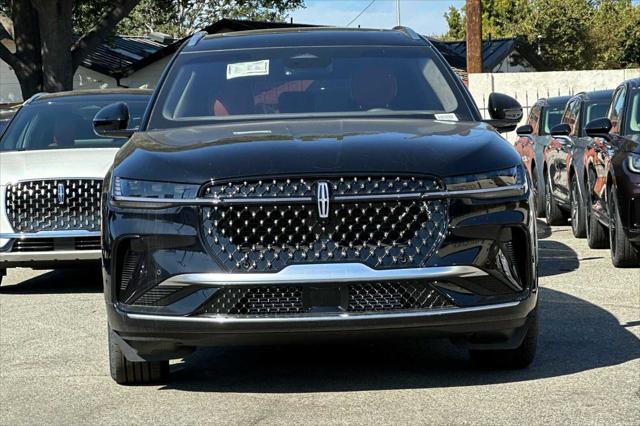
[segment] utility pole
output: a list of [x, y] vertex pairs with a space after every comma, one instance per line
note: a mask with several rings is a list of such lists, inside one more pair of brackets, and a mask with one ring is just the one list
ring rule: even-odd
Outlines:
[[396, 10], [397, 22], [397, 26], [401, 26], [400, 8], [400, 0], [396, 0]]
[[466, 14], [467, 22], [466, 26], [467, 64], [467, 73], [483, 73], [482, 54], [482, 19], [481, 0], [466, 0]]

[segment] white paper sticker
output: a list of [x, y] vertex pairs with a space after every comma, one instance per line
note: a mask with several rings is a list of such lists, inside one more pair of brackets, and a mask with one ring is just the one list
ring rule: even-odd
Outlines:
[[227, 67], [226, 76], [228, 80], [230, 79], [242, 77], [254, 76], [269, 75], [269, 60], [261, 60], [259, 61], [236, 63], [228, 64]]
[[443, 114], [434, 114], [436, 120], [447, 121], [458, 121], [458, 118], [456, 114], [454, 113], [447, 113]]

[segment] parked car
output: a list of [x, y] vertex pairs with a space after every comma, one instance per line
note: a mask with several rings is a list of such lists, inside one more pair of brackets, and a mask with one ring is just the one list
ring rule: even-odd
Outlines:
[[[492, 94], [489, 99], [490, 125], [486, 123], [463, 85], [430, 42], [409, 29], [379, 30], [302, 28], [218, 35], [195, 34], [176, 54], [154, 94], [149, 114], [117, 156], [104, 185], [102, 225], [105, 296], [108, 314], [111, 376], [120, 384], [167, 380], [168, 360], [182, 357], [201, 346], [307, 341], [331, 336], [347, 338], [402, 335], [451, 336], [466, 341], [474, 359], [507, 367], [526, 367], [535, 355], [537, 329], [536, 225], [529, 179], [513, 146], [495, 131], [512, 131], [523, 115], [519, 103], [506, 95]], [[125, 102], [103, 108], [95, 117], [97, 133], [119, 131], [128, 118]]]
[[139, 123], [150, 96], [149, 90], [113, 90], [64, 92], [55, 94], [39, 94], [26, 101], [2, 134], [0, 141], [0, 282], [9, 267], [27, 267], [42, 269], [80, 265], [87, 262], [99, 263], [100, 257], [100, 196], [104, 176], [109, 168], [117, 151], [127, 139], [120, 137], [99, 137], [93, 131], [92, 120], [98, 110], [106, 105], [123, 100], [127, 102], [133, 127]]
[[551, 129], [552, 137], [544, 152], [545, 188], [545, 214], [548, 224], [553, 225], [565, 224], [568, 215], [571, 219], [571, 224], [573, 235], [578, 238], [584, 238], [586, 234], [585, 213], [586, 205], [585, 201], [584, 168], [583, 159], [586, 146], [590, 143], [591, 139], [586, 133], [584, 129], [585, 124], [594, 119], [604, 116], [609, 105], [612, 93], [611, 89], [586, 93], [580, 93], [574, 96], [568, 101], [560, 123]]
[[640, 266], [640, 79], [634, 79], [623, 82], [615, 91], [606, 117], [589, 122], [586, 127], [586, 132], [594, 138], [585, 153], [585, 172], [588, 197], [587, 222], [590, 247], [601, 248], [610, 247], [612, 262], [617, 267]]
[[545, 207], [544, 203], [545, 197], [543, 166], [543, 153], [551, 138], [551, 129], [560, 122], [567, 102], [571, 96], [559, 96], [539, 99], [532, 107], [526, 124], [517, 128], [516, 132], [519, 136], [515, 146], [532, 179], [536, 203], [537, 217], [544, 217]]

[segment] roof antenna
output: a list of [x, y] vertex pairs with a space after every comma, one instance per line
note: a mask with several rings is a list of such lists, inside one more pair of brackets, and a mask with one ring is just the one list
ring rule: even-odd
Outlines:
[[397, 26], [401, 26], [401, 22], [400, 7], [400, 0], [396, 0], [396, 12], [397, 22]]

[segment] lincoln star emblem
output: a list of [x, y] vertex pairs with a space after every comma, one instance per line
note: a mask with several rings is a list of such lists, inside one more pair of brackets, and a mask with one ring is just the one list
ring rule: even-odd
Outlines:
[[329, 206], [330, 202], [329, 195], [329, 187], [327, 182], [318, 182], [317, 187], [317, 198], [318, 210], [319, 218], [324, 219], [329, 218]]
[[57, 187], [57, 198], [58, 204], [64, 204], [65, 200], [65, 187], [63, 183], [59, 183]]

